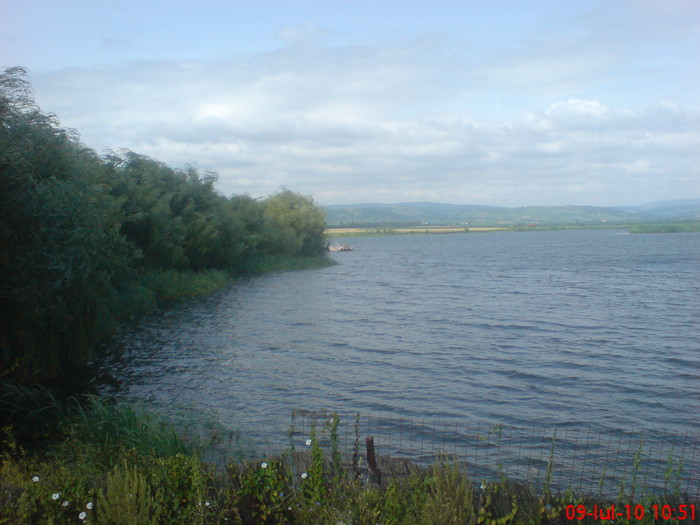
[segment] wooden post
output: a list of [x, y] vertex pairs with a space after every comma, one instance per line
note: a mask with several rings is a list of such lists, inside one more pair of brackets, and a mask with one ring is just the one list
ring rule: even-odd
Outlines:
[[379, 485], [381, 484], [381, 472], [377, 464], [374, 445], [374, 441], [373, 437], [367, 437], [365, 441], [366, 445], [367, 462], [369, 469], [370, 467], [371, 475], [370, 480], [375, 483]]

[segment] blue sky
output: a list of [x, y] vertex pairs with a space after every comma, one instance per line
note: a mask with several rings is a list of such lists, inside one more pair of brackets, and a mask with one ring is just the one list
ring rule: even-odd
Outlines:
[[515, 1], [169, 1], [0, 0], [0, 66], [27, 66], [39, 106], [58, 115], [63, 126], [77, 129], [84, 143], [100, 152], [124, 147], [179, 167], [190, 165], [219, 174], [219, 189], [226, 194], [268, 195], [283, 186], [312, 196], [321, 203], [432, 201], [500, 205], [631, 205], [660, 200], [700, 197], [700, 3], [695, 0]]

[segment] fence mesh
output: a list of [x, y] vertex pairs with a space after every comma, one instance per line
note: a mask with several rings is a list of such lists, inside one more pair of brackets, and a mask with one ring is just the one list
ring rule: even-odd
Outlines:
[[458, 423], [433, 424], [423, 420], [318, 412], [293, 411], [289, 437], [292, 450], [302, 448], [313, 431], [319, 443], [329, 454], [333, 445], [332, 429], [335, 425], [336, 446], [348, 463], [355, 452], [361, 458], [366, 455], [365, 440], [371, 436], [380, 466], [389, 471], [403, 463], [426, 466], [442, 455], [458, 459], [475, 482], [494, 481], [504, 477], [529, 484], [535, 489], [562, 493], [567, 490], [610, 498], [646, 494], [683, 494], [695, 499], [700, 498], [700, 429], [683, 433], [657, 432], [600, 431], [567, 427], [546, 428], [528, 428], [504, 426], [463, 425]]

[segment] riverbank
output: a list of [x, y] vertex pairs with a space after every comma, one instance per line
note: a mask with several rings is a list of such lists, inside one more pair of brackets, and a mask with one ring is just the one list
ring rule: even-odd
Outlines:
[[332, 238], [339, 237], [370, 236], [385, 235], [420, 234], [447, 234], [477, 232], [484, 232], [508, 230], [510, 228], [504, 227], [474, 227], [476, 228], [443, 226], [429, 227], [414, 226], [416, 227], [380, 228], [327, 228], [325, 234]]
[[641, 224], [630, 226], [630, 233], [675, 233], [700, 232], [700, 222], [668, 222], [666, 223], [661, 223]]
[[283, 453], [245, 462], [236, 459], [235, 450], [224, 450], [223, 460], [216, 463], [202, 460], [217, 444], [217, 436], [187, 440], [171, 424], [127, 405], [115, 405], [89, 397], [71, 405], [47, 405], [44, 412], [58, 425], [44, 453], [31, 453], [18, 446], [10, 430], [6, 430], [0, 451], [0, 523], [24, 524], [63, 523], [130, 524], [162, 523], [203, 524], [234, 523], [247, 524], [270, 523], [363, 523], [408, 524], [481, 523], [608, 523], [612, 512], [618, 523], [664, 523], [671, 516], [683, 523], [697, 523], [700, 504], [676, 489], [667, 494], [648, 494], [637, 485], [635, 464], [631, 466], [628, 484], [623, 482], [616, 498], [572, 492], [555, 493], [550, 484], [553, 470], [563, 467], [549, 458], [545, 480], [540, 484], [519, 482], [502, 475], [498, 480], [475, 481], [463, 464], [447, 456], [437, 457], [429, 467], [421, 467], [404, 460], [376, 457], [359, 444], [360, 435], [355, 435], [357, 457], [347, 462], [338, 447], [338, 418], [332, 414], [323, 427], [312, 428], [304, 439]]
[[439, 234], [472, 233], [513, 231], [523, 232], [528, 231], [574, 230], [599, 229], [624, 229], [632, 233], [672, 233], [695, 232], [700, 231], [700, 222], [678, 221], [680, 222], [624, 223], [626, 224], [606, 223], [576, 224], [539, 224], [508, 226], [476, 227], [448, 226], [413, 226], [385, 228], [381, 227], [372, 228], [334, 227], [327, 228], [325, 232], [327, 236], [331, 238], [369, 236], [417, 234]]
[[131, 319], [169, 305], [183, 298], [207, 295], [233, 283], [244, 275], [269, 273], [281, 271], [297, 271], [322, 268], [332, 266], [338, 263], [327, 255], [315, 256], [282, 256], [258, 257], [246, 270], [235, 273], [214, 269], [198, 271], [186, 270], [172, 270], [148, 271], [134, 278], [123, 286], [115, 299], [114, 310], [115, 324]]

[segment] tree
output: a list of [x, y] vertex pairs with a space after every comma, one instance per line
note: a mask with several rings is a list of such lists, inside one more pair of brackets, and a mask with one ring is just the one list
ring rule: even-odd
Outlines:
[[155, 273], [180, 276], [184, 272], [219, 269], [235, 274], [261, 267], [257, 263], [271, 255], [319, 255], [325, 251], [325, 214], [310, 198], [285, 190], [263, 201], [244, 196], [227, 198], [215, 190], [216, 174], [201, 174], [195, 169], [177, 170], [151, 158], [128, 151], [100, 156], [80, 142], [76, 133], [62, 128], [56, 116], [42, 113], [33, 101], [24, 68], [10, 68], [0, 75], [0, 312], [0, 379], [13, 378], [22, 381], [40, 381], [56, 377], [72, 368], [86, 364], [98, 340], [109, 333], [116, 319], [137, 309], [155, 296], [143, 277]]
[[94, 153], [79, 142], [75, 134], [62, 129], [54, 116], [42, 114], [30, 98], [23, 68], [13, 68], [0, 75], [0, 226], [0, 308], [5, 313], [0, 318], [0, 376], [34, 380], [55, 375], [65, 368], [85, 362], [95, 341], [106, 330], [108, 305], [115, 294], [112, 282], [115, 275], [128, 270], [131, 264], [131, 250], [119, 231], [119, 210], [116, 201], [104, 190], [105, 174], [101, 160]]
[[322, 254], [326, 250], [325, 223], [325, 213], [323, 209], [316, 205], [311, 197], [304, 196], [284, 188], [282, 191], [268, 198], [265, 202], [264, 216], [270, 238], [270, 250], [279, 251], [293, 255], [301, 255], [310, 256]]

